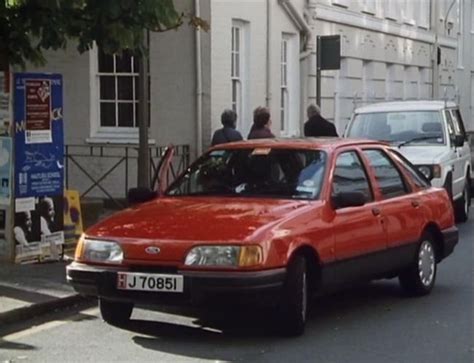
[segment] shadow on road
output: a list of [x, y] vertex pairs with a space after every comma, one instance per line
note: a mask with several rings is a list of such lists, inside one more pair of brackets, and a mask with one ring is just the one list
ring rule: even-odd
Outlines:
[[[254, 359], [265, 352], [278, 349], [283, 346], [303, 344], [317, 344], [318, 336], [331, 334], [349, 322], [355, 325], [364, 324], [365, 317], [395, 312], [407, 304], [423, 304], [423, 299], [406, 299], [396, 280], [390, 280], [361, 285], [354, 288], [315, 298], [311, 305], [311, 309], [304, 336], [294, 339], [283, 338], [278, 329], [279, 318], [272, 310], [252, 307], [222, 306], [213, 309], [159, 308], [158, 311], [193, 318], [191, 326], [178, 323], [135, 319], [120, 328], [139, 334], [133, 337], [133, 341], [144, 348], [174, 354], [204, 359], [234, 360], [233, 352], [243, 347], [253, 356], [246, 359]], [[444, 290], [450, 287], [437, 286], [435, 290]], [[187, 349], [182, 349], [184, 343]]]

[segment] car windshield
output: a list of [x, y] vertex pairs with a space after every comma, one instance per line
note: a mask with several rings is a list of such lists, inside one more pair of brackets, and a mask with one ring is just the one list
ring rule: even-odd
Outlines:
[[250, 148], [246, 149], [224, 149], [211, 151], [200, 158], [179, 178], [171, 185], [166, 194], [170, 196], [195, 196], [199, 195], [216, 196], [259, 197], [301, 199], [317, 199], [321, 189], [327, 156], [325, 152], [317, 150], [299, 150], [263, 148]]
[[401, 111], [397, 112], [382, 112], [357, 114], [348, 132], [347, 136], [357, 138], [366, 138], [386, 141], [395, 144], [402, 144], [406, 145], [411, 144], [422, 145], [431, 144], [445, 144], [445, 139], [444, 132], [441, 121], [440, 113], [436, 111]]

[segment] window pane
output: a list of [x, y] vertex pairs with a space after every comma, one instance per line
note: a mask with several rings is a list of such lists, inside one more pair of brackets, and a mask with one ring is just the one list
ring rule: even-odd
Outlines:
[[118, 126], [121, 127], [133, 127], [134, 125], [134, 120], [133, 103], [119, 103], [118, 106], [118, 113], [119, 111], [118, 118]]
[[358, 192], [362, 192], [365, 196], [367, 201], [373, 200], [371, 191], [365, 171], [365, 170], [359, 158], [355, 152], [346, 152], [339, 155], [336, 162], [333, 179], [332, 194], [334, 196], [340, 193], [357, 191]]
[[112, 55], [107, 55], [101, 50], [99, 50], [99, 73], [113, 73], [114, 71], [113, 61], [114, 61]]
[[131, 77], [125, 77], [121, 76], [123, 77], [118, 77], [118, 99], [121, 100], [133, 100], [133, 78]]
[[131, 73], [132, 71], [132, 58], [129, 52], [124, 51], [121, 56], [117, 55], [115, 56], [116, 62], [116, 72], [119, 73]]
[[115, 100], [116, 98], [115, 85], [115, 77], [113, 76], [101, 76], [100, 79], [100, 98], [103, 100]]
[[101, 103], [100, 106], [100, 118], [101, 126], [108, 127], [115, 127], [116, 125], [115, 104], [116, 103]]
[[364, 153], [369, 160], [369, 162], [373, 169], [382, 194], [386, 198], [390, 198], [406, 194], [407, 191], [402, 176], [391, 160], [382, 152], [378, 150], [365, 150]]
[[234, 30], [236, 31], [235, 38], [235, 48], [236, 52], [239, 52], [240, 50], [240, 30], [241, 29], [237, 28]]

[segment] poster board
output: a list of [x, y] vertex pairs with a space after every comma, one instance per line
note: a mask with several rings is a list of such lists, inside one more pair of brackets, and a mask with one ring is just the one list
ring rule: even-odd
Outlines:
[[15, 209], [13, 233], [15, 244], [15, 262], [40, 262], [46, 260], [56, 260], [61, 256], [64, 239], [63, 212], [64, 196], [63, 192], [64, 178], [64, 144], [62, 111], [63, 107], [63, 87], [62, 76], [57, 74], [14, 73], [14, 151], [15, 155], [14, 172], [14, 205]]

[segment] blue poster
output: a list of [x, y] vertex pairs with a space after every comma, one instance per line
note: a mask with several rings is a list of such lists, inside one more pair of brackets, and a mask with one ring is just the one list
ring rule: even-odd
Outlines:
[[[10, 137], [0, 137], [0, 205], [10, 205], [11, 197], [11, 191], [12, 187], [11, 180], [12, 145], [12, 141]], [[1, 224], [0, 227], [1, 230]]]
[[62, 93], [63, 85], [62, 76], [57, 74], [23, 73], [15, 73], [14, 78], [14, 111], [15, 133], [15, 198], [51, 196], [62, 195], [64, 182], [64, 158], [63, 153], [64, 147], [63, 124], [63, 100]]

